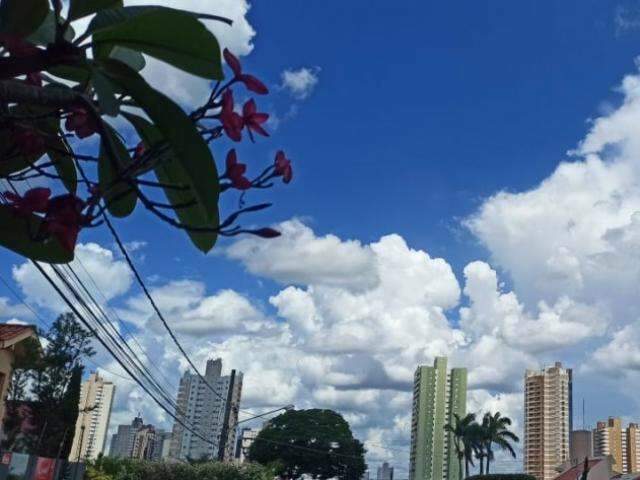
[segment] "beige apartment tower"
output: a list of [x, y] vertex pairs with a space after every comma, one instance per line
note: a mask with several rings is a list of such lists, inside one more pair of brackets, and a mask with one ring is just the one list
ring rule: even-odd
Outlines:
[[107, 382], [96, 373], [92, 373], [87, 381], [82, 384], [79, 406], [79, 412], [75, 430], [73, 442], [69, 458], [72, 461], [95, 459], [103, 452], [109, 423], [115, 388], [111, 382]]
[[612, 461], [611, 468], [613, 472], [620, 474], [625, 474], [637, 472], [639, 467], [638, 462], [640, 459], [640, 433], [638, 425], [634, 423], [630, 423], [626, 428], [622, 428], [622, 423], [620, 418], [611, 417], [606, 421], [601, 421], [597, 422], [596, 427], [593, 431], [594, 447], [594, 456], [609, 456]]
[[554, 366], [539, 371], [527, 370], [525, 374], [525, 401], [524, 410], [525, 414], [524, 435], [524, 471], [539, 480], [551, 480], [558, 475], [556, 468], [570, 459], [570, 433], [572, 429], [572, 370], [564, 368], [558, 361]]

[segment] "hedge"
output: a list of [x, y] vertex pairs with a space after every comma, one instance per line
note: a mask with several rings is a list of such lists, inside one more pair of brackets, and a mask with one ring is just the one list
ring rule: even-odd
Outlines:
[[141, 461], [128, 459], [113, 459], [105, 458], [88, 467], [85, 476], [85, 480], [218, 480], [273, 480], [274, 475], [271, 469], [255, 464], [243, 464], [239, 465], [216, 462], [196, 463], [198, 464]]
[[526, 474], [520, 473], [509, 473], [505, 474], [497, 474], [477, 475], [473, 475], [466, 478], [466, 480], [536, 480], [534, 476]]

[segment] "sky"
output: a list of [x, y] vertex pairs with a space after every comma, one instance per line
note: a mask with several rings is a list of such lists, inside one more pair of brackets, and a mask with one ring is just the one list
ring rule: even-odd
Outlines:
[[[222, 357], [225, 368], [244, 371], [243, 408], [259, 412], [291, 403], [300, 408], [333, 408], [342, 413], [368, 449], [367, 460], [373, 471], [384, 460], [395, 465], [397, 478], [407, 478], [413, 372], [418, 364], [431, 364], [435, 355], [448, 355], [451, 365], [469, 368], [468, 408], [474, 412], [499, 411], [513, 418], [515, 431], [522, 433], [523, 372], [559, 361], [574, 369], [575, 424], [588, 426], [611, 415], [640, 421], [640, 405], [630, 386], [640, 381], [639, 273], [640, 267], [640, 0], [490, 1], [328, 1], [171, 0], [167, 4], [233, 17], [235, 26], [210, 25], [222, 44], [241, 56], [244, 68], [269, 84], [271, 95], [257, 98], [259, 109], [270, 113], [269, 138], [238, 146], [240, 159], [259, 172], [282, 147], [294, 163], [293, 183], [250, 195], [252, 201], [274, 201], [272, 209], [252, 216], [251, 223], [279, 227], [283, 237], [270, 241], [248, 237], [222, 241], [206, 256], [194, 249], [182, 233], [165, 227], [141, 209], [116, 225], [164, 314], [200, 367], [209, 358]], [[81, 234], [76, 256], [97, 283], [100, 298], [125, 321], [152, 360], [175, 386], [186, 366], [153, 315], [107, 231], [98, 228]], [[22, 257], [0, 250], [0, 272], [44, 318], [53, 319], [64, 307]], [[149, 81], [185, 106], [196, 105], [207, 94], [208, 82], [184, 75], [153, 60], [143, 72]], [[169, 428], [169, 419], [131, 383], [103, 371], [118, 386], [110, 430], [142, 411], [145, 421]], [[38, 322], [31, 313], [0, 285], [0, 321]], [[123, 372], [102, 350], [94, 361], [113, 373]], [[230, 145], [224, 138], [212, 148], [220, 162]], [[500, 457], [500, 470], [521, 469], [521, 462]], [[226, 209], [234, 206], [238, 196], [231, 191], [222, 201]]]

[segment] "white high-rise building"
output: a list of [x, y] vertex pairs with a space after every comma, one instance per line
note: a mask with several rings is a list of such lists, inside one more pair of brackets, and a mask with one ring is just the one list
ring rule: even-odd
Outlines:
[[524, 454], [524, 471], [539, 480], [550, 480], [558, 476], [557, 467], [570, 460], [570, 433], [572, 429], [572, 370], [564, 368], [558, 361], [554, 366], [538, 371], [527, 370], [525, 374], [525, 391]]
[[242, 373], [234, 370], [227, 376], [222, 376], [222, 359], [207, 360], [205, 375], [206, 384], [198, 375], [186, 372], [181, 379], [177, 398], [177, 407], [176, 416], [190, 428], [185, 427], [176, 421], [173, 426], [170, 453], [170, 457], [181, 460], [206, 458], [224, 461], [230, 461], [234, 459], [235, 437], [242, 386]]
[[103, 452], [108, 429], [115, 388], [112, 383], [106, 381], [96, 373], [92, 373], [87, 381], [83, 383], [80, 394], [79, 411], [73, 442], [69, 458], [72, 461], [91, 459], [95, 459]]

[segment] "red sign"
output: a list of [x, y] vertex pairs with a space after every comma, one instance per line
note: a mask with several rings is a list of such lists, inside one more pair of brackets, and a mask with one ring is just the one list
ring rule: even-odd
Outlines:
[[34, 477], [33, 475], [33, 480], [53, 480], [55, 469], [56, 462], [55, 459], [42, 457], [38, 457]]
[[9, 465], [11, 462], [11, 453], [9, 452], [2, 454], [2, 458], [1, 463], [5, 465]]

